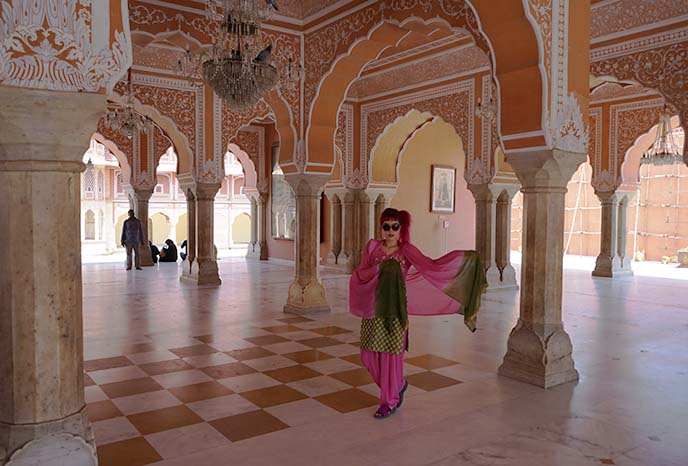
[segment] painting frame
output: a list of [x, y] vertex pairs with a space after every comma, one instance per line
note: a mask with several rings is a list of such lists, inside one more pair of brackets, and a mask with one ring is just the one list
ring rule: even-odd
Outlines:
[[453, 214], [455, 211], [456, 187], [456, 168], [451, 166], [441, 165], [431, 165], [430, 208], [430, 213], [447, 214]]

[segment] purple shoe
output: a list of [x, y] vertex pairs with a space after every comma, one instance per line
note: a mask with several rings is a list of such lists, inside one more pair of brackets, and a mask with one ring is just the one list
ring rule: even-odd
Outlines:
[[403, 402], [403, 400], [404, 394], [408, 387], [408, 382], [406, 381], [404, 381], [404, 385], [401, 390], [399, 394], [399, 401], [396, 407], [395, 406], [395, 410], [400, 408]]
[[388, 405], [384, 404], [379, 407], [377, 411], [375, 412], [374, 417], [378, 419], [386, 418], [390, 416], [395, 412], [397, 408], [390, 408]]

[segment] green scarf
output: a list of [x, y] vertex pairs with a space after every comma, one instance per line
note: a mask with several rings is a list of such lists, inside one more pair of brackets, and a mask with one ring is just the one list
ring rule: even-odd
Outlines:
[[401, 266], [397, 260], [389, 259], [384, 261], [380, 264], [377, 287], [375, 294], [375, 317], [383, 319], [387, 330], [390, 330], [394, 319], [399, 319], [402, 329], [406, 327], [408, 321], [406, 287], [405, 281]]

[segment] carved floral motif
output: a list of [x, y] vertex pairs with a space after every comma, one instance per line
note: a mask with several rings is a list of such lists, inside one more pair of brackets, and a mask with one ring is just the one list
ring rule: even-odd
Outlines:
[[133, 145], [132, 140], [128, 138], [122, 133], [108, 128], [105, 124], [104, 118], [100, 118], [97, 128], [97, 132], [107, 139], [113, 142], [122, 153], [126, 156], [129, 166], [133, 167]]
[[264, 100], [260, 100], [254, 107], [240, 112], [233, 111], [229, 106], [223, 103], [222, 108], [222, 147], [226, 148], [228, 143], [235, 139], [240, 132], [240, 128], [249, 125], [252, 121], [264, 118], [272, 114], [270, 107], [266, 104]]
[[591, 37], [595, 38], [643, 26], [688, 14], [688, 3], [681, 0], [621, 0], [612, 2], [605, 2], [598, 5], [592, 4], [591, 25]]
[[232, 142], [239, 146], [247, 154], [254, 164], [255, 168], [259, 166], [259, 154], [261, 149], [259, 142], [259, 133], [255, 131], [239, 131], [237, 135]]
[[583, 118], [577, 98], [571, 93], [557, 109], [552, 114], [548, 122], [548, 127], [551, 146], [557, 149], [580, 153], [587, 153], [587, 148], [589, 140], [588, 131], [583, 122]]
[[172, 144], [170, 140], [165, 134], [163, 130], [156, 125], [154, 128], [153, 141], [153, 149], [154, 161], [156, 168], [160, 159], [167, 151]]
[[[108, 92], [130, 63], [129, 46], [130, 38], [121, 24], [117, 24], [114, 17], [109, 23], [113, 31], [108, 35], [113, 40], [102, 43], [94, 41], [95, 31], [111, 11], [99, 11], [99, 6], [93, 5], [91, 0], [44, 0], [40, 1], [18, 0], [8, 0], [0, 3], [0, 84], [14, 86], [64, 91], [76, 91], [97, 92], [104, 88]], [[93, 19], [93, 13], [98, 11], [100, 16]]]

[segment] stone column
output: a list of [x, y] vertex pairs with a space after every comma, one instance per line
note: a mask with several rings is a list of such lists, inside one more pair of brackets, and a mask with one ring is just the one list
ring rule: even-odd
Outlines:
[[195, 192], [196, 204], [196, 256], [194, 261], [191, 266], [191, 279], [199, 285], [220, 285], [221, 281], [217, 264], [214, 253], [214, 198], [221, 186], [219, 183], [197, 183]]
[[283, 312], [294, 314], [302, 314], [323, 311], [329, 312], [330, 308], [327, 301], [325, 288], [320, 281], [318, 268], [320, 243], [319, 239], [320, 223], [320, 196], [329, 176], [304, 174], [289, 174], [284, 177], [293, 188], [296, 199], [296, 227], [295, 250], [295, 279], [289, 289], [288, 299]]
[[520, 186], [515, 185], [493, 184], [493, 194], [497, 192], [495, 239], [496, 237], [495, 252], [495, 260], [497, 268], [500, 273], [500, 281], [496, 288], [500, 290], [510, 289], [514, 290], [518, 289], [515, 271], [510, 261], [511, 219], [512, 201], [517, 192], [520, 190]]
[[334, 265], [338, 264], [338, 260], [342, 249], [342, 205], [339, 196], [334, 192], [325, 192], [326, 195], [330, 204], [330, 249], [327, 261], [329, 265]]
[[258, 225], [259, 221], [258, 216], [258, 201], [256, 195], [249, 195], [251, 214], [250, 237], [250, 241], [248, 246], [247, 251], [246, 257], [260, 257], [260, 248], [258, 240]]
[[354, 193], [348, 188], [344, 194], [341, 204], [342, 206], [342, 246], [341, 255], [338, 262], [347, 264], [347, 269], [350, 269], [349, 263], [352, 259], [355, 235], [353, 226], [355, 222]]
[[[600, 244], [600, 252], [597, 258], [595, 268], [592, 273], [593, 276], [604, 277], [610, 278], [615, 276], [631, 274], [630, 263], [624, 270], [618, 253], [619, 249], [618, 240], [621, 234], [619, 230], [619, 196], [616, 191], [610, 192], [599, 191], [595, 191], [601, 203], [601, 221]], [[625, 248], [625, 235], [626, 229], [624, 224], [623, 234], [624, 234], [624, 243], [623, 247]], [[624, 223], [626, 222], [624, 214]]]
[[46, 449], [60, 454], [60, 464], [97, 465], [93, 434], [85, 412], [84, 394], [80, 217], [80, 173], [85, 169], [81, 160], [106, 104], [104, 96], [86, 93], [54, 92], [0, 86], [0, 235], [7, 243], [0, 266], [0, 340], [2, 347], [0, 359], [0, 464], [46, 464], [51, 457], [44, 457]]
[[186, 198], [187, 206], [187, 256], [182, 264], [182, 274], [180, 278], [191, 279], [192, 275], [192, 266], [196, 256], [196, 201], [192, 189], [192, 185], [184, 185], [182, 187]]
[[268, 212], [267, 205], [269, 196], [267, 192], [261, 192], [258, 200], [259, 220], [260, 218], [259, 227], [260, 260], [268, 260], [267, 226], [268, 224]]
[[618, 234], [617, 245], [617, 255], [619, 267], [624, 274], [629, 275], [633, 275], [632, 266], [632, 259], [627, 256], [628, 219], [628, 208], [636, 193], [636, 191], [630, 191], [626, 192], [620, 192], [620, 200], [618, 214], [618, 225], [617, 230]]
[[351, 258], [348, 263], [349, 272], [353, 272], [360, 263], [362, 255], [363, 249], [370, 238], [371, 201], [365, 189], [354, 189], [355, 199], [354, 211], [355, 213], [353, 229], [354, 239], [352, 254]]
[[132, 197], [134, 205], [134, 209], [137, 217], [140, 221], [143, 228], [144, 244], [139, 246], [140, 262], [141, 266], [153, 266], [151, 250], [149, 244], [149, 202], [153, 192], [153, 189], [136, 189], [132, 188]]
[[387, 201], [383, 194], [379, 194], [375, 202], [374, 214], [373, 221], [373, 237], [376, 239], [381, 239], [380, 228], [378, 223], [381, 217], [383, 212], [387, 207]]
[[482, 260], [486, 273], [488, 284], [488, 291], [496, 288], [501, 285], [501, 275], [499, 270], [495, 261], [496, 251], [496, 198], [489, 184], [472, 184], [467, 186], [474, 196], [476, 207], [476, 224], [475, 237], [476, 249]]
[[523, 187], [524, 208], [523, 219], [523, 255], [521, 277], [520, 312], [518, 321], [508, 338], [506, 355], [499, 369], [500, 374], [546, 388], [577, 380], [579, 375], [574, 366], [571, 341], [563, 326], [562, 319], [562, 290], [565, 193], [568, 181], [581, 163], [586, 160], [586, 155], [556, 150], [546, 150], [535, 152], [509, 154], [506, 161], [513, 167]]

